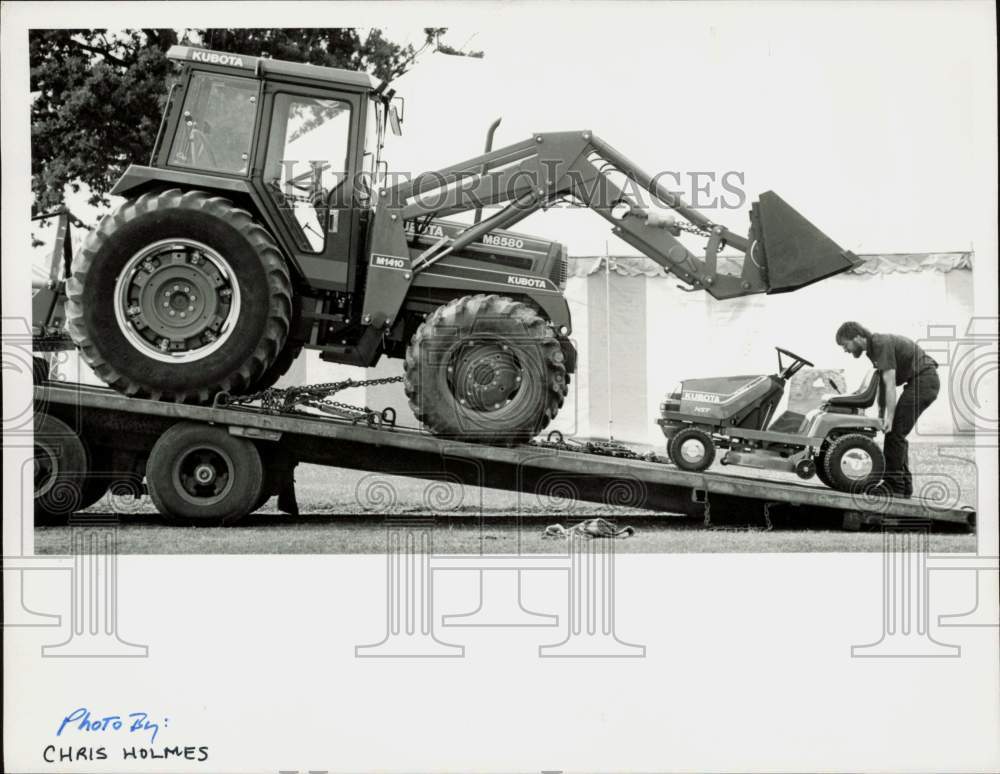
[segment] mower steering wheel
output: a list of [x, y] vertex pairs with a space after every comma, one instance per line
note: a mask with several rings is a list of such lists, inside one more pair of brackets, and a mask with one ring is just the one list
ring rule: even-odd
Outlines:
[[814, 367], [813, 363], [787, 350], [783, 349], [779, 347], [775, 347], [776, 351], [789, 357], [796, 361], [802, 362], [805, 366]]

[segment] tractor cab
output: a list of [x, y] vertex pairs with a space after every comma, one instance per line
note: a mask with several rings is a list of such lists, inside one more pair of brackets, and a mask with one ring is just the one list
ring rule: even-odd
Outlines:
[[381, 152], [386, 129], [400, 125], [391, 90], [368, 73], [243, 55], [221, 53], [185, 46], [173, 46], [166, 55], [183, 66], [181, 76], [171, 89], [149, 167], [131, 167], [116, 187], [115, 193], [134, 192], [147, 180], [216, 190], [250, 210], [264, 214], [282, 248], [309, 277], [317, 261], [323, 262], [322, 283], [326, 291], [354, 291], [359, 279], [353, 257], [361, 251], [381, 164]]

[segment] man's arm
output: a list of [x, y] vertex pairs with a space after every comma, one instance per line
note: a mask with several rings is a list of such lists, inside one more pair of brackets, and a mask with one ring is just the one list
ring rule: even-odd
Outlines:
[[889, 433], [892, 427], [897, 398], [896, 394], [895, 375], [895, 369], [882, 372], [884, 403], [882, 418], [885, 433]]

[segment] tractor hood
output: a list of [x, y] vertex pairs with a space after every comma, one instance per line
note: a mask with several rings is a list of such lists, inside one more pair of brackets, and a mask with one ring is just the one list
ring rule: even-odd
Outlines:
[[687, 379], [681, 382], [681, 399], [685, 402], [689, 401], [703, 403], [725, 403], [735, 399], [745, 392], [752, 390], [755, 386], [769, 381], [770, 377], [766, 375], [742, 375], [735, 376]]

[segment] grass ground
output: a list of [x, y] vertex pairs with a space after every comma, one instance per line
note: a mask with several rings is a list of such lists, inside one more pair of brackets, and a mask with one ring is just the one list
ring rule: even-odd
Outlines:
[[[371, 475], [363, 472], [303, 465], [297, 471], [296, 491], [302, 515], [293, 518], [277, 512], [274, 499], [238, 528], [188, 528], [165, 525], [147, 498], [117, 502], [101, 501], [87, 513], [115, 511], [120, 514], [119, 551], [124, 554], [379, 553], [385, 549], [385, 532], [381, 517], [436, 515], [435, 551], [450, 553], [548, 553], [562, 551], [563, 542], [540, 537], [545, 526], [557, 522], [567, 526], [595, 515], [636, 527], [637, 536], [615, 543], [619, 553], [749, 552], [833, 552], [880, 551], [883, 543], [879, 532], [852, 532], [806, 529], [763, 530], [760, 525], [705, 530], [699, 520], [607, 505], [569, 501], [554, 503], [507, 491], [442, 486], [440, 482]], [[932, 494], [943, 487], [958, 502], [975, 504], [976, 468], [963, 456], [944, 456], [937, 447], [913, 445], [910, 453], [917, 491]], [[69, 553], [70, 531], [68, 526], [35, 526], [36, 553]], [[935, 552], [976, 551], [975, 535], [932, 534], [930, 549]], [[511, 515], [521, 513], [520, 526]]]

